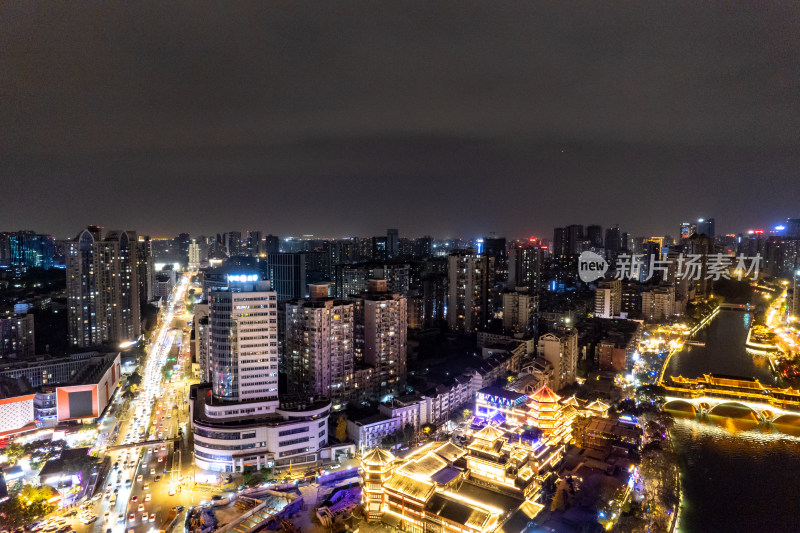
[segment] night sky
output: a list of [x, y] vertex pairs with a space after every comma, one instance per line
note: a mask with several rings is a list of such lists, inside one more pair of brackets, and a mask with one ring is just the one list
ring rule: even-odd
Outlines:
[[1, 2], [0, 16], [0, 230], [32, 229], [65, 238], [89, 223], [165, 236], [184, 231], [199, 234], [252, 228], [279, 234], [333, 236], [382, 234], [387, 227], [399, 227], [401, 235], [475, 236], [487, 234], [552, 237], [552, 227], [571, 223], [619, 225], [637, 235], [676, 234], [679, 222], [714, 215], [719, 233], [771, 225], [800, 214], [800, 2], [701, 3], [509, 2], [321, 2], [99, 4]]

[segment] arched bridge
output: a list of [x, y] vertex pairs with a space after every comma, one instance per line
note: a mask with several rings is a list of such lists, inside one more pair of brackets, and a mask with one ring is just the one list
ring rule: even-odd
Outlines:
[[762, 385], [757, 379], [715, 374], [706, 374], [699, 378], [672, 377], [664, 380], [661, 385], [666, 389], [666, 403], [681, 401], [692, 405], [696, 412], [703, 414], [713, 414], [714, 410], [722, 405], [736, 405], [750, 408], [762, 421], [773, 422], [783, 417], [794, 418], [800, 415], [800, 391], [789, 388], [780, 388]]

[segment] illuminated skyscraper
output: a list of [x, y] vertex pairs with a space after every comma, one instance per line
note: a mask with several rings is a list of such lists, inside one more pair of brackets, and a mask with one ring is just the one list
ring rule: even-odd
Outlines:
[[210, 290], [208, 317], [209, 326], [209, 370], [211, 375], [212, 391], [215, 398], [237, 402], [253, 400], [264, 400], [278, 406], [278, 349], [277, 296], [267, 281], [260, 281], [256, 271], [231, 272], [227, 274], [228, 286]]

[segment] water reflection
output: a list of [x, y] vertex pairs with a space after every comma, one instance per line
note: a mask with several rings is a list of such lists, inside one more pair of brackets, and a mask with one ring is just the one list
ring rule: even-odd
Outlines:
[[[673, 402], [667, 407], [676, 419], [672, 434], [681, 465], [683, 498], [679, 531], [696, 532], [741, 531], [800, 531], [800, 465], [800, 415], [787, 415], [776, 420], [771, 424], [761, 422], [751, 410], [742, 406], [724, 404], [712, 410], [711, 414], [698, 415], [688, 402]], [[705, 341], [706, 346], [688, 346], [671, 359], [666, 374], [696, 377], [706, 373], [729, 374], [756, 378], [765, 383], [775, 383], [766, 358], [762, 355], [746, 353], [744, 343], [752, 318], [750, 314], [723, 310], [713, 322], [702, 331], [697, 340]]]

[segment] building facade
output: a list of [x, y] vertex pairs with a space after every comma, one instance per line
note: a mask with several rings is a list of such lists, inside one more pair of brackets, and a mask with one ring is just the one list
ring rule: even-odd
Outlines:
[[354, 297], [355, 353], [357, 360], [375, 368], [379, 394], [381, 398], [400, 395], [404, 392], [406, 377], [407, 353], [407, 299], [396, 293], [388, 292], [386, 280], [370, 280], [369, 286], [370, 291]]
[[137, 259], [137, 239], [134, 232], [111, 232], [104, 236], [100, 227], [91, 226], [79, 234], [69, 245], [66, 263], [67, 270], [68, 328], [70, 345], [78, 347], [87, 347], [109, 342], [125, 342], [138, 338], [141, 332]]
[[323, 293], [308, 300], [291, 300], [286, 305], [286, 323], [284, 366], [287, 374], [289, 390], [301, 392], [311, 396], [329, 398], [337, 409], [343, 407], [350, 398], [354, 383], [354, 311], [352, 301], [327, 297], [327, 284]]

